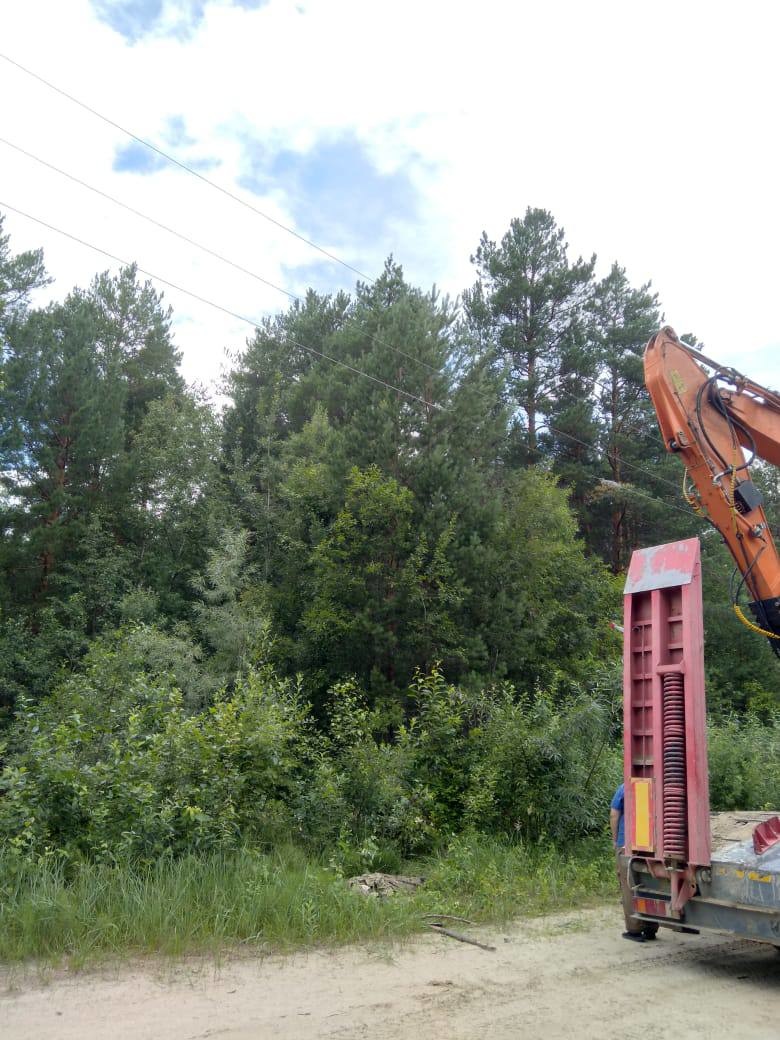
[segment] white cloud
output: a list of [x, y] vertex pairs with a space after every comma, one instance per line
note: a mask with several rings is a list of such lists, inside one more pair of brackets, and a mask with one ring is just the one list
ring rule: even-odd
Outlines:
[[[598, 253], [603, 271], [617, 258], [636, 283], [652, 278], [671, 323], [704, 339], [709, 355], [744, 368], [758, 380], [780, 385], [779, 324], [774, 301], [780, 201], [774, 181], [776, 101], [775, 49], [780, 16], [769, 3], [697, 3], [558, 2], [510, 4], [497, 0], [459, 6], [435, 0], [381, 4], [355, 0], [276, 0], [254, 11], [214, 1], [188, 39], [155, 34], [130, 45], [98, 19], [87, 1], [30, 0], [0, 9], [1, 50], [143, 136], [160, 140], [170, 117], [183, 116], [194, 143], [187, 155], [220, 159], [210, 176], [234, 190], [246, 163], [241, 141], [248, 135], [270, 148], [307, 149], [328, 134], [350, 133], [360, 139], [383, 173], [407, 170], [420, 194], [420, 220], [395, 222], [387, 242], [340, 241], [345, 261], [374, 273], [390, 248], [414, 281], [457, 293], [474, 278], [468, 260], [483, 229], [496, 238], [529, 204], [549, 208], [566, 229], [573, 253]], [[281, 285], [289, 268], [314, 262], [319, 254], [174, 168], [144, 177], [113, 172], [112, 159], [126, 138], [0, 60], [1, 135], [181, 230]], [[13, 204], [252, 318], [284, 305], [284, 298], [187, 247], [0, 146], [0, 202]], [[168, 291], [179, 318], [177, 335], [189, 377], [214, 377], [225, 345], [240, 346], [246, 333], [240, 324]], [[6, 225], [17, 248], [43, 245], [60, 294], [108, 264], [88, 251], [9, 214]], [[240, 193], [286, 224], [295, 220], [282, 183], [262, 199]], [[166, 24], [177, 25], [176, 3], [167, 3]]]

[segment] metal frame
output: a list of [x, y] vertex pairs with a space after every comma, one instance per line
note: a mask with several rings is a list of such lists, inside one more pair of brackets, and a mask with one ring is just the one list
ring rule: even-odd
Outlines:
[[[644, 860], [653, 876], [670, 878], [673, 915], [680, 917], [685, 904], [695, 891], [697, 868], [710, 866], [711, 856], [704, 678], [701, 569], [699, 539], [690, 539], [634, 552], [631, 562], [624, 593], [624, 751], [626, 855]], [[670, 757], [685, 755], [674, 787], [663, 763]], [[676, 731], [669, 719], [670, 688], [677, 698]], [[649, 819], [638, 818], [648, 805]], [[684, 753], [681, 739], [684, 720]]]

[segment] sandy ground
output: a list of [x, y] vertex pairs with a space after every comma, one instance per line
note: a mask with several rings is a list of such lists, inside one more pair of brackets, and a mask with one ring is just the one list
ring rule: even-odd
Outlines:
[[736, 1040], [776, 1040], [780, 1035], [780, 957], [772, 948], [715, 935], [683, 936], [664, 930], [656, 943], [640, 945], [620, 940], [620, 916], [610, 909], [515, 923], [510, 930], [471, 932], [498, 947], [491, 953], [434, 934], [400, 947], [320, 951], [288, 957], [236, 958], [215, 966], [214, 961], [152, 962], [82, 974], [0, 975], [0, 1037], [4, 1040], [154, 1040], [158, 1038], [234, 1040], [306, 1040], [312, 1038], [391, 1040], [479, 1040], [581, 1038]]

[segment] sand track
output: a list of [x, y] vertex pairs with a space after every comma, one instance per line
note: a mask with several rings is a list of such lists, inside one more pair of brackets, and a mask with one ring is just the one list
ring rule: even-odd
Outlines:
[[0, 980], [0, 1036], [5, 1040], [207, 1040], [306, 1040], [312, 1038], [391, 1040], [495, 1040], [581, 1038], [736, 1040], [776, 1040], [780, 1034], [780, 958], [772, 948], [713, 935], [681, 936], [664, 930], [655, 944], [635, 945], [620, 939], [618, 912], [604, 910], [517, 922], [508, 930], [484, 930], [476, 934], [499, 947], [493, 954], [433, 934], [402, 947], [317, 951], [292, 957], [232, 958], [215, 967], [212, 961], [187, 961], [173, 965], [153, 960], [73, 976], [57, 972], [43, 979], [34, 973], [7, 972]]

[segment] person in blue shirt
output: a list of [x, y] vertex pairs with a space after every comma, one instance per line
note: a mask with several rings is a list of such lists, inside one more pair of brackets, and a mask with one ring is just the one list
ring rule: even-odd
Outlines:
[[626, 870], [621, 868], [620, 856], [625, 849], [624, 784], [621, 783], [617, 789], [610, 805], [610, 824], [613, 843], [616, 854], [616, 867], [620, 887], [626, 930], [623, 934], [623, 938], [638, 942], [654, 940], [658, 929], [656, 924], [645, 922], [633, 915], [633, 896]]

